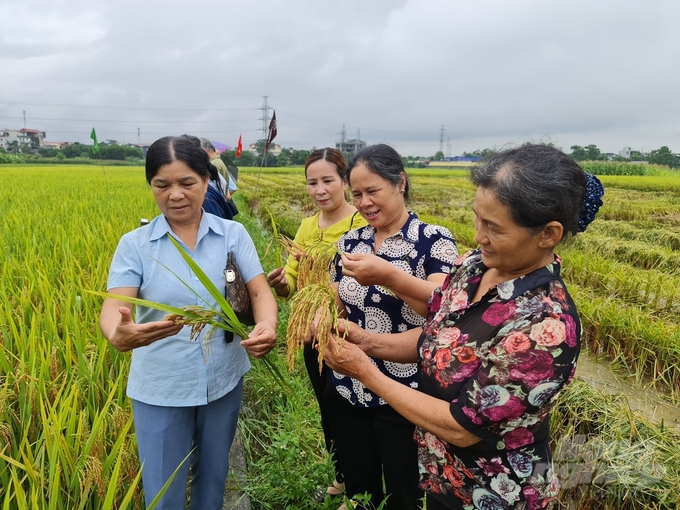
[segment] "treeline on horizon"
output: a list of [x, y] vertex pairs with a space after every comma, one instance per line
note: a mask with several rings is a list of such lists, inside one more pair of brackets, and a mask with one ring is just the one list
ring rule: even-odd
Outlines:
[[[119, 161], [142, 165], [144, 161], [144, 154], [141, 148], [132, 146], [102, 143], [99, 144], [99, 153], [93, 153], [93, 146], [76, 142], [61, 149], [51, 148], [42, 148], [34, 152], [27, 146], [13, 147], [13, 151], [0, 148], [0, 163], [49, 163], [70, 160], [96, 160]], [[668, 146], [663, 146], [646, 154], [631, 149], [629, 159], [616, 154], [612, 159], [593, 144], [584, 146], [572, 145], [570, 153], [558, 147], [578, 162], [591, 161], [603, 161], [648, 163], [676, 169], [680, 167], [680, 158], [671, 151]], [[291, 148], [282, 148], [278, 156], [268, 152], [264, 158], [260, 155], [264, 153], [265, 139], [260, 139], [255, 144], [257, 148], [255, 151], [244, 150], [237, 160], [235, 150], [224, 151], [225, 163], [234, 162], [243, 167], [279, 167], [303, 165], [312, 150], [299, 150]], [[402, 156], [405, 168], [426, 168], [429, 161], [442, 161], [446, 158], [442, 151], [438, 151], [430, 157], [414, 156]], [[484, 160], [497, 153], [499, 149], [485, 149], [462, 153], [464, 157], [476, 157]], [[352, 153], [343, 153], [348, 161]], [[553, 143], [546, 144], [554, 147]]]

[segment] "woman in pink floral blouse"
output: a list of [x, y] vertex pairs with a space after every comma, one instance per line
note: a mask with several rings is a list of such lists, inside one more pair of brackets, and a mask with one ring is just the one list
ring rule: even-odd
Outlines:
[[[583, 231], [594, 218], [604, 191], [598, 179], [586, 173], [563, 152], [540, 144], [504, 151], [472, 170], [471, 180], [477, 187], [474, 203], [476, 238], [479, 248], [460, 257], [440, 289], [435, 290], [430, 300], [428, 320], [422, 328], [394, 335], [370, 334], [352, 324], [346, 342], [334, 342], [326, 352], [326, 361], [334, 370], [357, 379], [416, 425], [420, 487], [427, 492], [427, 509], [537, 510], [545, 507], [557, 496], [558, 482], [553, 469], [549, 445], [549, 414], [561, 389], [572, 380], [580, 348], [581, 325], [575, 306], [560, 276], [561, 259], [554, 253], [554, 247], [568, 235]], [[417, 391], [385, 377], [370, 361], [368, 356], [398, 362], [419, 361], [420, 383]]]

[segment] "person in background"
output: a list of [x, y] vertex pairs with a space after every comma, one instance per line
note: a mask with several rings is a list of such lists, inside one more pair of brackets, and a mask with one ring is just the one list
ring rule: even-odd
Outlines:
[[[551, 460], [549, 427], [550, 413], [562, 388], [572, 380], [580, 348], [581, 326], [577, 310], [560, 275], [561, 261], [553, 250], [564, 238], [585, 230], [602, 204], [603, 187], [597, 178], [583, 171], [573, 159], [556, 149], [542, 145], [529, 145], [499, 153], [471, 170], [471, 181], [477, 188], [474, 204], [477, 249], [460, 257], [443, 285], [430, 297], [428, 322], [421, 328], [396, 335], [351, 325], [344, 343], [332, 340], [326, 352], [326, 361], [333, 370], [349, 375], [381, 397], [401, 415], [416, 424], [415, 440], [418, 448], [419, 486], [427, 492], [427, 510], [460, 509], [508, 509], [537, 510], [547, 507], [558, 494], [558, 483]], [[418, 361], [420, 380], [418, 390], [396, 383], [371, 362], [370, 356], [401, 363]]]
[[[225, 197], [227, 196], [226, 187], [227, 184], [224, 179], [219, 173], [216, 167], [211, 162], [208, 164], [209, 178], [208, 185], [203, 204], [204, 211], [208, 213], [213, 214], [224, 219], [233, 220], [233, 211]], [[195, 136], [184, 134], [182, 137], [191, 141], [201, 148], [203, 147], [203, 142]]]
[[196, 341], [190, 340], [190, 329], [163, 319], [165, 312], [143, 307], [136, 307], [136, 319], [132, 319], [132, 304], [109, 297], [104, 301], [100, 318], [100, 330], [112, 346], [122, 352], [133, 351], [126, 393], [131, 399], [147, 507], [180, 465], [180, 469], [156, 508], [185, 510], [189, 462], [182, 463], [191, 452], [191, 510], [221, 510], [229, 464], [229, 452], [234, 437], [241, 400], [243, 377], [250, 367], [247, 353], [261, 358], [275, 346], [278, 309], [265, 277], [253, 242], [242, 225], [204, 212], [202, 205], [209, 185], [210, 163], [207, 155], [191, 137], [163, 137], [152, 144], [146, 156], [146, 177], [161, 214], [147, 225], [123, 235], [112, 259], [107, 288], [109, 293], [164, 303], [178, 307], [193, 305], [218, 307], [217, 302], [199, 282], [169, 239], [173, 237], [203, 270], [218, 288], [225, 286], [224, 268], [228, 252], [233, 253], [251, 301], [256, 324], [248, 337], [228, 336], [219, 328], [209, 341], [206, 329]]
[[[355, 207], [346, 201], [346, 163], [342, 153], [330, 147], [313, 151], [305, 162], [306, 187], [311, 200], [318, 210], [313, 216], [303, 219], [294, 239], [295, 243], [304, 249], [316, 243], [335, 244], [341, 235], [351, 229], [366, 226], [366, 221], [357, 211]], [[325, 364], [319, 374], [318, 353], [310, 344], [306, 344], [304, 350], [304, 360], [320, 410], [321, 422], [326, 446], [331, 456], [335, 472], [335, 479], [331, 485], [319, 489], [314, 496], [321, 503], [327, 495], [334, 496], [344, 493], [343, 475], [338, 459], [323, 397], [328, 380], [329, 372]], [[299, 263], [297, 258], [291, 254], [287, 260], [285, 267], [276, 268], [267, 275], [268, 283], [282, 299], [290, 299], [297, 290], [297, 280]]]
[[224, 193], [225, 199], [230, 200], [229, 186], [230, 182], [229, 173], [226, 166], [220, 157], [220, 153], [216, 149], [211, 141], [206, 138], [199, 138], [201, 148], [208, 154], [211, 163], [217, 169], [219, 176], [220, 186]]
[[[353, 156], [348, 165], [348, 179], [355, 207], [368, 223], [365, 227], [347, 232], [338, 241], [339, 256], [332, 270], [339, 309], [355, 327], [382, 334], [401, 332], [420, 328], [424, 321], [425, 305], [433, 290], [443, 282], [458, 255], [456, 245], [450, 232], [442, 227], [424, 223], [405, 206], [410, 194], [410, 184], [400, 156], [392, 147], [382, 144], [367, 147]], [[394, 410], [382, 396], [355, 379], [334, 371], [331, 376], [332, 384], [327, 386], [324, 396], [341, 466], [345, 477], [346, 493], [350, 498], [358, 494], [370, 493], [372, 505], [377, 508], [384, 499], [383, 479], [387, 497], [386, 510], [414, 510], [419, 508], [423, 493], [418, 486], [417, 451], [413, 441], [414, 425]], [[414, 359], [407, 363], [393, 363], [375, 355], [370, 361], [382, 375], [395, 384], [408, 388], [418, 388], [417, 366]]]

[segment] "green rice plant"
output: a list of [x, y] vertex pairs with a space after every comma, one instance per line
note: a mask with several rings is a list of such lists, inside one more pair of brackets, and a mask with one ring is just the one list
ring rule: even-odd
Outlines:
[[680, 275], [670, 274], [663, 271], [643, 269], [637, 266], [619, 262], [610, 258], [580, 250], [572, 245], [561, 254], [564, 261], [562, 276], [569, 284], [574, 283], [591, 289], [599, 294], [623, 300], [627, 303], [640, 305], [640, 312], [658, 315], [662, 312], [667, 312], [663, 317], [672, 322], [677, 320], [677, 313], [680, 309]]
[[[110, 348], [97, 327], [100, 297], [77, 290], [104, 288], [111, 256], [122, 234], [138, 226], [140, 217], [153, 218], [158, 212], [140, 167], [107, 168], [64, 165], [0, 167], [0, 371], [0, 500], [4, 508], [139, 508], [144, 506], [129, 402], [124, 391], [130, 356]], [[654, 251], [678, 252], [680, 173], [661, 176], [601, 176], [607, 192], [603, 213], [572, 246], [563, 246], [564, 273], [583, 319], [585, 342], [641, 381], [669, 388], [678, 380], [678, 321], [671, 303], [672, 270], [643, 269], [643, 243]], [[292, 388], [290, 395], [265, 365], [257, 362], [246, 376], [241, 429], [246, 440], [249, 470], [245, 489], [256, 508], [308, 509], [312, 491], [332, 479], [333, 471], [324, 447], [314, 400], [304, 368], [299, 363], [285, 379]], [[280, 234], [294, 235], [302, 218], [313, 212], [300, 168], [263, 169], [255, 219], [245, 213], [256, 174], [242, 168], [236, 200], [242, 213], [236, 218], [245, 224], [262, 254], [269, 240], [267, 206], [280, 224]], [[448, 227], [456, 238], [461, 250], [474, 247], [474, 231], [469, 207], [475, 195], [463, 170], [409, 170], [413, 183], [411, 209], [425, 221]], [[659, 459], [668, 474], [677, 466], [670, 446], [666, 456], [649, 457], [646, 439], [618, 448], [619, 454], [601, 449], [619, 482], [599, 484], [596, 492], [583, 496], [582, 508], [635, 508], [631, 502], [639, 495], [644, 508], [676, 508], [678, 495], [662, 488], [678, 481], [664, 477], [650, 495], [626, 479], [623, 461], [637, 460], [646, 467]], [[607, 432], [626, 429], [616, 420], [621, 408], [606, 412], [592, 402], [601, 399], [583, 391], [576, 393], [571, 410], [555, 418], [576, 434], [595, 428]], [[267, 355], [280, 371], [285, 370], [285, 348], [283, 344]], [[281, 303], [279, 336], [286, 334], [288, 303]], [[567, 487], [562, 496], [580, 499], [582, 494]], [[654, 293], [665, 272], [670, 284]], [[274, 268], [273, 254], [263, 257], [263, 263]], [[617, 245], [617, 252], [602, 250], [609, 241]], [[635, 267], [623, 259], [634, 256], [640, 262]], [[621, 250], [628, 240], [634, 243], [635, 250]], [[634, 417], [630, 428], [645, 428]], [[319, 507], [334, 510], [338, 504], [329, 503]]]
[[661, 510], [676, 508], [680, 500], [680, 434], [662, 425], [653, 424], [640, 414], [630, 410], [625, 396], [606, 395], [583, 382], [575, 380], [562, 391], [551, 416], [551, 432], [555, 470], [561, 483], [560, 502], [580, 508], [629, 509], [647, 508]]
[[583, 238], [575, 237], [570, 248], [599, 255], [605, 258], [628, 264], [632, 267], [642, 269], [660, 271], [672, 276], [680, 276], [680, 253], [645, 242], [619, 239], [592, 235]]
[[605, 183], [605, 194], [604, 203], [597, 215], [598, 220], [645, 221], [653, 220], [660, 225], [673, 225], [677, 227], [677, 216], [680, 212], [680, 204], [677, 191], [660, 192], [656, 191], [642, 191], [633, 189], [615, 188], [608, 188]]
[[601, 175], [600, 179], [604, 186], [609, 189], [616, 188], [627, 189], [637, 191], [669, 192], [676, 195], [680, 194], [680, 172], [667, 170], [660, 176], [613, 176]]
[[577, 285], [570, 285], [569, 290], [576, 302], [583, 325], [585, 343], [592, 352], [605, 355], [634, 375], [637, 381], [667, 389], [673, 393], [669, 396], [676, 401], [680, 401], [680, 325], [666, 320], [653, 318], [641, 311], [637, 307], [625, 305], [614, 297], [600, 296], [591, 290]]
[[583, 161], [578, 164], [586, 171], [593, 174], [600, 175], [633, 176], [661, 176], [669, 173], [669, 168], [662, 166], [645, 164], [621, 162], [606, 161]]
[[627, 222], [611, 220], [610, 221], [594, 222], [589, 228], [587, 237], [594, 233], [607, 237], [622, 240], [628, 240], [636, 242], [645, 243], [658, 249], [664, 249], [672, 251], [680, 251], [680, 224], [676, 230], [659, 225], [653, 221], [637, 222]]
[[[206, 326], [210, 326], [209, 331], [203, 337], [203, 343], [204, 361], [208, 354], [210, 342], [216, 327], [236, 334], [242, 338], [247, 338], [248, 334], [238, 319], [233, 309], [224, 296], [223, 292], [219, 290], [200, 267], [171, 235], [169, 239], [201, 283], [215, 300], [220, 308], [214, 307], [200, 296], [196, 291], [169, 268], [163, 266], [170, 272], [184, 285], [203, 301], [206, 307], [189, 306], [181, 308], [138, 298], [107, 293], [88, 291], [94, 294], [108, 297], [137, 305], [164, 311], [169, 314], [164, 320], [172, 320], [179, 324], [185, 324], [191, 327], [190, 340], [197, 340]], [[272, 373], [273, 377], [281, 384], [283, 389], [290, 392], [290, 387], [282, 374], [268, 356], [264, 355], [260, 358]]]
[[272, 238], [272, 242], [269, 244], [274, 246], [276, 261], [276, 267], [283, 267], [283, 250], [280, 243], [276, 242], [279, 238], [278, 228], [274, 217], [269, 209], [267, 209], [270, 219], [270, 223], [273, 235]]

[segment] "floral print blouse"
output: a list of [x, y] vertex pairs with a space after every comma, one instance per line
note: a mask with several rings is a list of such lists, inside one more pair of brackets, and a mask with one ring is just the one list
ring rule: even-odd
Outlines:
[[[386, 239], [381, 245], [376, 255], [390, 262], [409, 274], [425, 280], [432, 273], [449, 273], [458, 255], [457, 248], [452, 235], [446, 228], [421, 222], [414, 213], [410, 213], [409, 218], [400, 231]], [[342, 275], [340, 256], [331, 270], [331, 278], [339, 283], [338, 294], [345, 307], [348, 320], [371, 332], [382, 333], [394, 333], [406, 331], [421, 326], [426, 320], [414, 311], [409, 305], [382, 286], [362, 286], [353, 278]], [[358, 380], [333, 372], [331, 378], [337, 391], [354, 405], [362, 407], [370, 407], [387, 404], [378, 395], [367, 389]], [[370, 225], [345, 233], [338, 242], [338, 249], [342, 252], [374, 254], [374, 229]], [[371, 358], [385, 375], [413, 388], [418, 388], [418, 368], [416, 363], [397, 363]]]
[[419, 452], [420, 486], [433, 497], [453, 509], [504, 510], [508, 509], [537, 510], [545, 507], [557, 494], [558, 488], [549, 447], [549, 412], [555, 403], [560, 389], [572, 380], [580, 348], [581, 325], [573, 302], [560, 276], [561, 259], [556, 256], [554, 262], [529, 274], [494, 286], [477, 303], [470, 303], [486, 270], [479, 251], [475, 250], [460, 257], [440, 289], [435, 290], [429, 304], [430, 313], [418, 343], [421, 391], [450, 402], [450, 413], [461, 426], [481, 439], [479, 443], [466, 448], [456, 447], [419, 428], [414, 432]]

